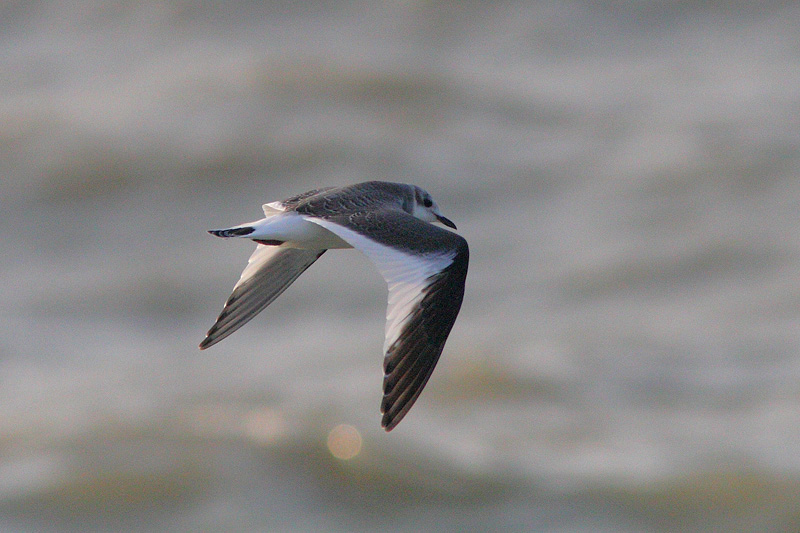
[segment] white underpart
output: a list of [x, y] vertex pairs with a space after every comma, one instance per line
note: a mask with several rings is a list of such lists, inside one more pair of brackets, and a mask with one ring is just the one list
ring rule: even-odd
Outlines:
[[324, 249], [351, 248], [352, 246], [333, 233], [321, 226], [310, 222], [305, 217], [294, 212], [283, 211], [271, 214], [260, 220], [244, 224], [236, 227], [254, 227], [254, 232], [242, 236], [249, 239], [270, 240], [278, 240], [284, 242], [283, 246], [296, 248], [317, 250]]
[[456, 250], [444, 250], [421, 255], [403, 251], [364, 236], [348, 228], [323, 219], [308, 216], [308, 220], [325, 228], [365, 254], [375, 265], [387, 283], [389, 291], [385, 332], [384, 354], [390, 348], [400, 335], [408, 320], [424, 297], [423, 291], [429, 284], [429, 278], [440, 272], [452, 263], [456, 254]]

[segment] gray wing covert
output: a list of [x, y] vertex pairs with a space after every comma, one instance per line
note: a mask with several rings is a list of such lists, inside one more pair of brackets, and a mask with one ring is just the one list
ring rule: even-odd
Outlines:
[[383, 399], [381, 404], [382, 426], [388, 431], [394, 428], [412, 407], [433, 372], [460, 309], [463, 298], [469, 258], [467, 241], [457, 234], [417, 219], [401, 211], [393, 210], [380, 210], [333, 217], [308, 219], [328, 229], [367, 255], [373, 262], [386, 280], [389, 288], [384, 365]]

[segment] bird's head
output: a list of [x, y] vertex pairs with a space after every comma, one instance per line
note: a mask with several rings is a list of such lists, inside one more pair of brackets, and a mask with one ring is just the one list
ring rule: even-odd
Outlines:
[[456, 229], [456, 225], [442, 214], [438, 206], [427, 191], [415, 186], [414, 188], [415, 194], [415, 199], [413, 207], [412, 215], [421, 220], [428, 222], [439, 222], [451, 228]]

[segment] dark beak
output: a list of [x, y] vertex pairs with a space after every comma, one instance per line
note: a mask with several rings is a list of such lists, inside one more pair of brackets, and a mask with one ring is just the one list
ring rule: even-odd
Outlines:
[[445, 217], [440, 215], [436, 215], [439, 221], [443, 224], [453, 229], [457, 229], [456, 225], [451, 221]]

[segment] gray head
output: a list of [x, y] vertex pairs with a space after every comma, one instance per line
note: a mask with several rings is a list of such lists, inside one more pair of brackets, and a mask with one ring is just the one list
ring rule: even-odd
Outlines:
[[421, 188], [416, 186], [412, 186], [414, 193], [414, 201], [410, 212], [414, 217], [427, 222], [439, 222], [453, 229], [457, 229], [455, 224], [447, 218], [443, 216], [438, 206], [429, 193]]

